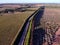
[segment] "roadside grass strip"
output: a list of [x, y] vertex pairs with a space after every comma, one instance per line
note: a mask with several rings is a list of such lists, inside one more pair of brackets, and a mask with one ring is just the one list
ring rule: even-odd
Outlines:
[[28, 30], [24, 43], [24, 45], [29, 45], [29, 42], [30, 36], [32, 25], [32, 21], [31, 19]]

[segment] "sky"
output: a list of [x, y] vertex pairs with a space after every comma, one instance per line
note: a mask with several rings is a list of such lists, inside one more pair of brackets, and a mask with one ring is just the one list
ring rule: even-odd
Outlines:
[[60, 3], [60, 0], [0, 0], [0, 3]]

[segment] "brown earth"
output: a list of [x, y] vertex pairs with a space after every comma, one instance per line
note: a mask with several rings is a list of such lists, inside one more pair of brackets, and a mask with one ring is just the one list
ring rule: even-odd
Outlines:
[[[55, 25], [56, 24], [60, 25], [60, 8], [50, 8], [52, 7], [48, 8], [46, 7], [44, 11], [44, 14], [42, 18], [46, 21], [44, 22], [46, 22], [50, 23], [50, 27], [54, 21]], [[60, 40], [59, 42], [60, 38], [60, 27], [58, 27], [59, 29], [58, 28], [55, 34], [55, 38], [56, 38], [54, 43], [53, 41], [53, 45], [60, 45]], [[43, 45], [47, 45], [47, 43], [43, 43]], [[48, 24], [47, 26], [49, 27]], [[53, 23], [53, 25], [54, 25], [54, 24]], [[53, 28], [53, 30], [54, 30], [54, 29]]]

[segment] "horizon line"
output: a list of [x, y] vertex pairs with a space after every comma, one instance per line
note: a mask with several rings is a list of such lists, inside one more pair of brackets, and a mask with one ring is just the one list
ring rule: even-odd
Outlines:
[[51, 3], [45, 3], [47, 2], [43, 3], [42, 2], [40, 3], [11, 3], [7, 2], [9, 3], [0, 3], [1, 4], [60, 4], [60, 3], [53, 3], [49, 2]]

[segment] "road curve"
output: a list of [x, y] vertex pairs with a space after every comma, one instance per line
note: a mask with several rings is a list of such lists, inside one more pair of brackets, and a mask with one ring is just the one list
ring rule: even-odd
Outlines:
[[[29, 19], [34, 15], [33, 19], [32, 23], [33, 21], [32, 28], [33, 26], [35, 27], [30, 30], [32, 31], [31, 34], [33, 35], [29, 36], [32, 37], [32, 41], [32, 45], [41, 45], [43, 40], [44, 34], [45, 31], [41, 28], [39, 29], [33, 29], [36, 27], [40, 25], [40, 20], [43, 14], [44, 10], [44, 8], [46, 7], [42, 6], [36, 11], [28, 18], [23, 26], [21, 31], [18, 35], [13, 45], [24, 45], [24, 43], [27, 32], [29, 26], [29, 22], [30, 20]], [[31, 38], [30, 38], [30, 39], [31, 39]]]

